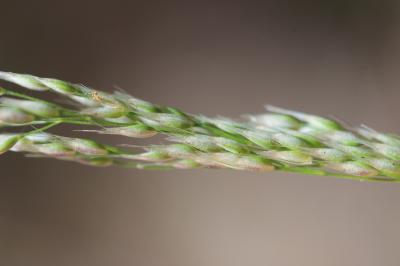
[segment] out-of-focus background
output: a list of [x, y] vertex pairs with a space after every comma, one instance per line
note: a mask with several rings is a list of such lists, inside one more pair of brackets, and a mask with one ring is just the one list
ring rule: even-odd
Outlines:
[[[48, 1], [2, 2], [0, 20], [0, 69], [79, 82], [110, 92], [117, 85], [135, 96], [157, 103], [178, 107], [189, 112], [237, 117], [241, 114], [262, 112], [265, 103], [318, 114], [337, 117], [356, 125], [362, 123], [383, 131], [400, 132], [399, 106], [400, 94], [400, 9], [397, 1], [349, 1], [341, 0], [319, 1], [147, 1]], [[0, 264], [13, 266], [82, 265], [200, 266], [317, 265], [374, 265], [397, 266], [400, 262], [400, 186], [395, 184], [369, 183], [293, 174], [240, 172], [225, 170], [204, 170], [159, 172], [109, 168], [95, 168], [47, 159], [28, 159], [19, 154], [9, 153], [0, 157]], [[78, 134], [70, 128], [63, 128], [62, 135]], [[132, 140], [119, 138], [113, 142], [136, 143]]]

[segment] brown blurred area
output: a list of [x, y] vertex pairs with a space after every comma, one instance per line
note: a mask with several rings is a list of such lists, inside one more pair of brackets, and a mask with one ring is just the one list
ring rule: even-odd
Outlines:
[[[383, 131], [400, 132], [399, 114], [400, 84], [400, 10], [397, 1], [341, 1], [276, 1], [24, 1], [2, 1], [0, 20], [0, 69], [68, 80], [111, 91], [117, 86], [138, 97], [154, 102], [178, 107], [189, 112], [237, 117], [241, 114], [262, 112], [265, 103], [338, 118], [355, 125], [362, 123]], [[316, 265], [374, 265], [397, 266], [400, 262], [400, 186], [395, 184], [367, 183], [303, 175], [206, 170], [157, 172], [110, 168], [93, 168], [66, 162], [25, 158], [20, 154], [7, 153], [0, 158], [0, 265], [16, 266], [81, 265], [201, 266]], [[60, 133], [67, 135], [75, 134], [71, 128], [64, 128]], [[111, 141], [132, 143], [136, 140], [118, 138]]]

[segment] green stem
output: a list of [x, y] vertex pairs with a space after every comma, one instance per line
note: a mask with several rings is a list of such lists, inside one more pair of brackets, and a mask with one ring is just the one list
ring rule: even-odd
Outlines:
[[21, 138], [25, 137], [29, 135], [38, 133], [43, 132], [50, 128], [51, 128], [60, 124], [62, 122], [55, 122], [51, 123], [38, 129], [33, 130], [25, 133], [23, 134], [21, 134]]

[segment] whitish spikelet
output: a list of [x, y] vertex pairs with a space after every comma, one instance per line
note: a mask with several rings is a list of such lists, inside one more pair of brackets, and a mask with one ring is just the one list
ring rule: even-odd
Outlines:
[[170, 164], [173, 168], [180, 169], [192, 169], [196, 168], [201, 167], [201, 165], [195, 161], [190, 159], [181, 159], [183, 160], [178, 160]]
[[190, 145], [199, 150], [206, 152], [213, 152], [222, 151], [221, 147], [217, 145], [217, 144], [212, 137], [207, 136], [203, 135], [191, 135], [187, 136], [175, 136], [167, 138], [171, 141], [174, 141], [184, 143]]
[[63, 157], [72, 156], [76, 153], [74, 151], [67, 147], [62, 143], [58, 142], [55, 142], [51, 143], [39, 144], [35, 145], [35, 152], [37, 152], [46, 155], [50, 157]]
[[77, 154], [68, 147], [58, 138], [52, 137], [50, 143], [46, 137], [41, 134], [36, 134], [31, 136], [27, 136], [20, 140], [11, 150], [19, 152], [28, 152], [32, 154], [40, 154], [44, 155], [48, 157], [69, 157]]
[[80, 113], [85, 114], [99, 118], [119, 118], [125, 116], [127, 113], [129, 111], [122, 106], [101, 106], [99, 107], [92, 107], [84, 109]]
[[384, 144], [376, 143], [372, 143], [374, 144], [370, 144], [371, 148], [375, 151], [391, 159], [396, 160], [400, 160], [400, 147]]
[[320, 134], [317, 134], [317, 138], [318, 137], [340, 144], [352, 146], [356, 146], [364, 143], [366, 142], [354, 134], [353, 133], [341, 130], [332, 130], [328, 132], [324, 132]]
[[297, 130], [286, 129], [282, 129], [283, 134], [284, 133], [300, 139], [304, 141], [308, 144], [315, 147], [320, 147], [323, 145], [319, 139], [310, 134], [305, 133]]
[[107, 149], [106, 149], [101, 145], [91, 140], [74, 138], [64, 138], [63, 136], [62, 140], [67, 146], [68, 147], [74, 151], [87, 155], [107, 155], [108, 153]]
[[378, 132], [366, 126], [362, 126], [362, 127], [358, 129], [358, 133], [368, 139], [372, 140], [376, 140], [383, 143], [390, 145], [400, 146], [400, 136], [395, 135], [391, 134], [387, 134]]
[[254, 155], [242, 155], [227, 153], [215, 153], [209, 155], [209, 159], [222, 166], [234, 169], [242, 170], [261, 171], [270, 171], [274, 170], [274, 166], [268, 163], [265, 159], [260, 156]]
[[94, 99], [82, 96], [69, 95], [68, 97], [75, 101], [76, 102], [84, 106], [93, 107], [98, 107], [99, 105], [100, 104], [96, 101]]
[[16, 99], [4, 97], [0, 99], [0, 104], [4, 106], [13, 107], [15, 107], [32, 114], [37, 116], [49, 118], [47, 117], [55, 117], [59, 115], [60, 114], [60, 110], [56, 107], [46, 103], [42, 102]]
[[340, 124], [335, 121], [321, 117], [304, 113], [295, 111], [288, 110], [268, 105], [266, 107], [267, 110], [272, 112], [277, 113], [288, 115], [290, 115], [298, 119], [307, 123], [311, 126], [322, 129], [327, 130], [337, 129], [341, 129], [342, 127]]
[[237, 154], [245, 153], [249, 151], [245, 146], [233, 140], [228, 139], [220, 137], [213, 137], [202, 135], [191, 135], [189, 136], [178, 136], [170, 137], [169, 140], [184, 143], [192, 146], [199, 150], [206, 152], [215, 152], [225, 150]]
[[362, 146], [350, 146], [338, 144], [330, 143], [331, 146], [347, 154], [352, 157], [354, 157], [365, 158], [374, 156], [374, 152], [370, 148]]
[[35, 120], [35, 117], [32, 115], [15, 108], [5, 107], [0, 107], [0, 125], [18, 125], [27, 124]]
[[37, 78], [38, 82], [39, 81], [48, 88], [58, 93], [69, 96], [82, 94], [82, 87], [79, 85], [72, 84], [68, 82], [56, 79], [48, 78]]
[[400, 178], [400, 167], [399, 163], [397, 163], [389, 159], [381, 158], [368, 158], [364, 160], [367, 164], [378, 170], [385, 175], [394, 178]]
[[214, 137], [213, 140], [218, 146], [229, 152], [237, 154], [241, 154], [249, 152], [249, 150], [243, 145], [233, 140], [228, 139], [220, 137]]
[[311, 165], [313, 164], [313, 160], [311, 156], [302, 152], [298, 151], [263, 151], [258, 153], [270, 159], [275, 160], [281, 162], [297, 165]]
[[242, 125], [230, 119], [223, 117], [214, 118], [210, 118], [203, 116], [196, 116], [197, 120], [203, 122], [201, 123], [211, 124], [220, 129], [229, 133], [233, 134], [237, 134], [241, 135], [243, 130], [246, 128]]
[[272, 133], [265, 130], [252, 128], [249, 126], [252, 129], [247, 129], [243, 125], [237, 124], [237, 123], [227, 119], [210, 119], [202, 117], [201, 120], [207, 122], [212, 123], [216, 126], [225, 131], [229, 133], [239, 135], [244, 137], [254, 144], [267, 149], [274, 147], [276, 144], [273, 139]]
[[164, 129], [173, 129], [175, 128], [180, 129], [185, 129], [192, 125], [192, 122], [186, 118], [178, 115], [173, 114], [157, 113], [149, 113], [141, 117], [139, 117], [143, 123], [157, 129], [157, 128]]
[[34, 143], [46, 143], [50, 142], [54, 140], [57, 140], [57, 137], [51, 134], [43, 132], [39, 132], [41, 133], [29, 134], [23, 138], [24, 141], [27, 140]]
[[131, 107], [135, 109], [139, 112], [150, 113], [155, 113], [159, 111], [159, 108], [155, 105], [146, 101], [139, 99], [135, 98], [128, 94], [119, 92], [117, 91], [118, 92], [114, 92], [114, 94], [115, 98]]
[[277, 128], [295, 129], [301, 126], [301, 122], [295, 118], [291, 116], [281, 114], [267, 113], [269, 114], [254, 115], [250, 115], [247, 117], [251, 120], [250, 121], [258, 125], [264, 126], [270, 128], [276, 129]]
[[324, 161], [339, 162], [345, 161], [349, 159], [349, 155], [339, 150], [331, 148], [305, 148], [303, 150], [312, 156], [316, 158], [320, 159]]
[[255, 144], [263, 148], [268, 149], [272, 148], [277, 145], [276, 144], [271, 133], [265, 131], [259, 130], [242, 130], [240, 133], [250, 141]]
[[188, 145], [184, 144], [173, 144], [169, 145], [157, 145], [144, 148], [148, 151], [143, 153], [131, 155], [130, 154], [119, 156], [119, 157], [127, 159], [136, 160], [141, 160], [155, 162], [162, 162], [166, 160], [173, 159], [184, 159], [194, 157], [196, 156], [196, 152], [194, 148]]
[[8, 72], [4, 72], [0, 71], [0, 79], [2, 79], [9, 82], [14, 83], [23, 87], [33, 90], [44, 91], [50, 89], [47, 87], [39, 81], [37, 77], [31, 75], [23, 74], [19, 74]]
[[171, 159], [171, 158], [168, 154], [168, 153], [162, 150], [158, 150], [154, 149], [156, 150], [149, 150], [149, 151], [138, 154], [130, 155], [131, 154], [121, 155], [117, 156], [120, 158], [131, 160], [136, 160], [152, 162], [161, 162], [166, 161]]
[[117, 135], [135, 138], [146, 138], [154, 136], [158, 133], [156, 131], [145, 125], [141, 124], [135, 124], [135, 125], [124, 127], [116, 127], [106, 128], [102, 130], [82, 130], [84, 131], [91, 132], [95, 132], [101, 134], [106, 134]]
[[366, 177], [373, 177], [378, 175], [379, 173], [378, 171], [366, 165], [359, 162], [358, 162], [348, 161], [350, 162], [334, 163], [328, 163], [325, 165], [328, 169], [336, 171], [340, 173], [353, 176]]
[[176, 158], [182, 158], [182, 159], [191, 157], [192, 156], [196, 153], [196, 150], [192, 147], [188, 145], [184, 144], [173, 144], [169, 145], [161, 146], [160, 148], [156, 147], [152, 148], [153, 149], [160, 149], [165, 152], [170, 156]]
[[326, 130], [318, 128], [311, 126], [307, 125], [300, 128], [299, 128], [298, 132], [304, 134], [306, 134], [312, 136], [317, 136], [321, 134], [326, 131]]
[[277, 133], [273, 135], [273, 141], [284, 147], [291, 149], [297, 149], [310, 146], [310, 145], [303, 140], [299, 138], [288, 134], [282, 133]]

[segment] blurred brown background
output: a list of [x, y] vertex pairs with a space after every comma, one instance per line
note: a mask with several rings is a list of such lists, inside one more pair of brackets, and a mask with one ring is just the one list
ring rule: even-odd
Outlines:
[[[315, 1], [208, 1], [49, 1], [1, 2], [0, 69], [57, 78], [88, 84], [99, 89], [112, 90], [116, 84], [133, 95], [161, 104], [176, 106], [190, 112], [214, 115], [238, 116], [243, 113], [262, 112], [264, 103], [325, 115], [332, 115], [354, 124], [364, 123], [382, 131], [400, 132], [399, 114], [400, 84], [400, 9], [396, 1], [347, 1], [343, 0]], [[92, 168], [71, 163], [50, 160], [26, 159], [22, 155], [9, 153], [0, 158], [0, 264], [9, 266], [86, 265], [196, 266], [315, 265], [374, 265], [397, 266], [400, 262], [400, 186], [395, 184], [363, 183], [332, 178], [278, 173], [260, 173], [208, 170], [156, 172], [110, 168]], [[135, 143], [134, 140], [118, 139], [123, 142]], [[74, 134], [69, 128], [63, 134]]]

